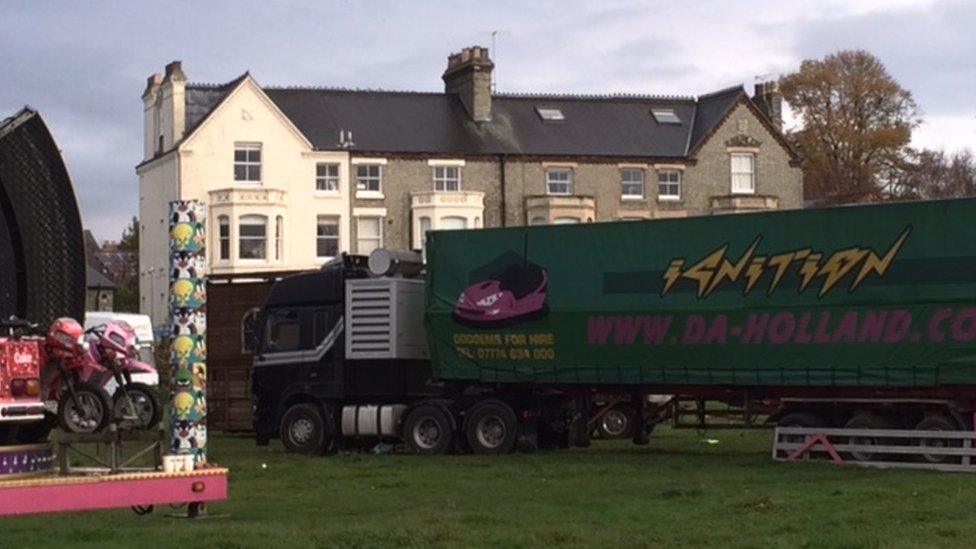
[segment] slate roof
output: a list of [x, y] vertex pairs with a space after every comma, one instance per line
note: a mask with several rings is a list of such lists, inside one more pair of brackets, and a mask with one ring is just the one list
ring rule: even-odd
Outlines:
[[[414, 153], [456, 155], [503, 154], [545, 156], [604, 156], [678, 158], [686, 157], [702, 143], [740, 100], [749, 101], [744, 89], [739, 85], [697, 98], [630, 95], [609, 96], [504, 94], [492, 96], [492, 121], [478, 123], [472, 122], [457, 95], [441, 93], [337, 89], [329, 88], [262, 88], [268, 96], [317, 150], [340, 150], [339, 131], [353, 132], [351, 151], [383, 153]], [[186, 89], [187, 136], [246, 77], [247, 73], [224, 85], [189, 84]], [[682, 124], [660, 124], [654, 118], [650, 110], [659, 108], [674, 109]], [[555, 122], [543, 121], [535, 110], [541, 107], [559, 108], [566, 120]]]
[[114, 290], [116, 289], [116, 285], [96, 268], [86, 264], [86, 287], [89, 289], [105, 289]]

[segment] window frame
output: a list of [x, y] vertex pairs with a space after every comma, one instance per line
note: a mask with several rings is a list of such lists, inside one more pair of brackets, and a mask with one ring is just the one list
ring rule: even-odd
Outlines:
[[[358, 216], [356, 219], [356, 253], [363, 255], [364, 253], [361, 245], [363, 240], [376, 241], [377, 245], [369, 253], [378, 248], [382, 248], [383, 244], [383, 223], [384, 217], [380, 216]], [[364, 238], [361, 229], [361, 224], [363, 220], [376, 220], [378, 231], [378, 235]]]
[[[550, 167], [546, 169], [546, 195], [551, 196], [572, 196], [574, 188], [574, 170], [570, 167]], [[565, 181], [554, 180], [550, 177], [557, 173], [567, 173], [569, 178]], [[566, 185], [567, 192], [553, 192], [552, 187], [553, 184], [560, 185]]]
[[[643, 200], [646, 195], [646, 183], [645, 170], [640, 168], [620, 168], [621, 192], [621, 199], [626, 200]], [[624, 176], [626, 172], [635, 173], [639, 173], [640, 177], [640, 182], [630, 181], [625, 181]], [[625, 191], [628, 185], [639, 185], [640, 187], [640, 193], [638, 194], [628, 193]]]
[[[356, 165], [356, 192], [357, 196], [371, 196], [382, 197], [383, 191], [383, 165], [378, 163], [362, 163]], [[376, 169], [376, 176], [371, 175], [363, 176], [359, 172], [364, 169], [369, 170]], [[368, 183], [372, 181], [376, 182], [376, 189], [370, 189]]]
[[[235, 184], [256, 185], [262, 184], [263, 158], [263, 147], [261, 143], [249, 142], [234, 142], [233, 163], [233, 179]], [[245, 178], [238, 178], [238, 166], [244, 169]], [[245, 156], [244, 160], [238, 160], [238, 152], [243, 152]], [[257, 151], [257, 160], [251, 160], [251, 154]], [[250, 178], [252, 170], [256, 171], [257, 179]]]
[[218, 253], [217, 260], [223, 262], [229, 261], [230, 259], [231, 244], [230, 225], [230, 217], [227, 215], [218, 215], [218, 230], [217, 235], [218, 239], [217, 246]]
[[[315, 240], [316, 244], [316, 258], [322, 260], [327, 260], [336, 257], [340, 252], [340, 216], [336, 215], [318, 215], [316, 219], [316, 236]], [[335, 244], [335, 254], [331, 255], [320, 255], [320, 244], [323, 240], [330, 241], [334, 240]], [[326, 224], [335, 226], [335, 235], [321, 235], [319, 229]]]
[[[461, 192], [461, 166], [442, 165], [432, 166], [433, 180], [433, 187], [435, 192]], [[444, 175], [450, 170], [455, 170], [455, 176], [451, 177]], [[448, 188], [452, 181], [456, 188]], [[438, 175], [439, 170], [443, 175]]]
[[[256, 214], [241, 215], [237, 220], [238, 228], [238, 255], [237, 259], [243, 261], [259, 261], [264, 262], [268, 261], [268, 225], [269, 221], [267, 216]], [[244, 257], [242, 246], [247, 242], [256, 241], [258, 240], [263, 241], [263, 248], [262, 257]], [[264, 220], [260, 226], [264, 229], [264, 235], [260, 237], [245, 235], [242, 229], [247, 221], [257, 220], [258, 219]], [[246, 223], [251, 226], [258, 226], [258, 223]]]
[[[756, 154], [752, 152], [729, 152], [730, 165], [730, 194], [756, 194]], [[736, 158], [745, 158], [749, 160], [749, 164], [750, 170], [747, 172], [735, 171]], [[737, 176], [749, 175], [750, 188], [746, 189], [736, 187]]]
[[[336, 162], [318, 162], [315, 166], [315, 192], [318, 194], [340, 194], [341, 190], [340, 168], [340, 164]], [[334, 175], [330, 173], [322, 174], [320, 170], [325, 167], [327, 171], [335, 170]]]
[[[658, 201], [678, 201], [682, 200], [683, 173], [680, 169], [657, 169], [658, 187]], [[677, 189], [677, 194], [666, 193], [662, 193], [662, 187], [675, 185]], [[662, 176], [676, 175], [676, 181], [662, 181]]]

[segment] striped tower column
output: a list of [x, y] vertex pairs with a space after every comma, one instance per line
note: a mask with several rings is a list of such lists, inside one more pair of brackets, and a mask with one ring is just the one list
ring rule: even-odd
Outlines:
[[205, 463], [207, 434], [206, 423], [207, 406], [206, 395], [206, 347], [205, 208], [197, 200], [184, 201], [171, 201], [170, 206], [170, 305], [172, 327], [171, 336], [171, 403], [170, 410], [171, 432], [171, 452], [195, 455], [195, 463]]

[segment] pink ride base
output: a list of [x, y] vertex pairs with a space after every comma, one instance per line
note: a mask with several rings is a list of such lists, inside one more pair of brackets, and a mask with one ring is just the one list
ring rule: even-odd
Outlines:
[[178, 473], [153, 472], [90, 476], [47, 477], [18, 480], [0, 481], [0, 516], [82, 511], [154, 505], [220, 501], [227, 499], [227, 483], [228, 469], [214, 468]]

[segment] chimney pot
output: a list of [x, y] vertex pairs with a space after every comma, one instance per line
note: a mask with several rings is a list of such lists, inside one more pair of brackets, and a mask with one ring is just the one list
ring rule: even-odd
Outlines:
[[185, 81], [186, 77], [182, 70], [181, 61], [175, 60], [166, 65], [165, 70], [165, 75], [163, 79], [164, 81], [169, 80], [181, 80]]
[[145, 98], [156, 91], [160, 85], [162, 81], [162, 76], [158, 73], [154, 73], [147, 78], [147, 84], [142, 97]]

